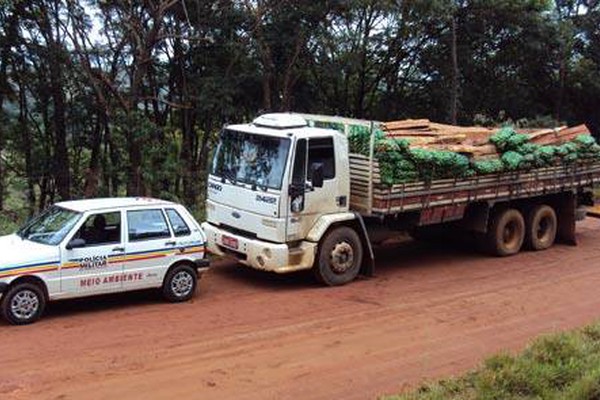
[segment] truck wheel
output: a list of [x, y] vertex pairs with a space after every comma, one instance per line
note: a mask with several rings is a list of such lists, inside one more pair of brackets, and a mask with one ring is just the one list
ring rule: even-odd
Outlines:
[[527, 247], [535, 251], [546, 250], [554, 244], [557, 232], [557, 217], [553, 208], [547, 205], [539, 205], [531, 210], [528, 216], [526, 226], [526, 242]]
[[167, 274], [164, 281], [162, 291], [163, 291], [163, 295], [169, 302], [181, 302], [186, 301], [192, 298], [195, 292], [197, 284], [197, 276], [195, 271], [188, 265], [180, 265], [171, 269]]
[[316, 264], [313, 268], [316, 277], [319, 282], [329, 286], [336, 286], [345, 284], [355, 279], [359, 272], [362, 261], [363, 251], [360, 239], [357, 233], [352, 229], [348, 227], [338, 227], [329, 232], [322, 241], [319, 252]]
[[4, 318], [10, 323], [16, 325], [23, 325], [32, 323], [38, 320], [41, 316], [44, 310], [46, 302], [45, 296], [43, 290], [36, 284], [26, 282], [15, 285], [8, 290], [3, 297], [1, 307]]
[[513, 255], [519, 252], [524, 241], [525, 235], [525, 223], [522, 215], [517, 209], [507, 209], [498, 213], [492, 217], [491, 225], [487, 237], [488, 246], [491, 253], [498, 256], [508, 256]]

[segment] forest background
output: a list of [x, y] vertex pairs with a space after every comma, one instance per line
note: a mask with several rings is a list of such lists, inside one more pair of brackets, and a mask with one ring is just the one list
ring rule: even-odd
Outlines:
[[224, 123], [248, 121], [262, 111], [296, 111], [381, 120], [424, 118], [447, 123], [492, 125], [547, 126], [586, 123], [596, 135], [600, 135], [600, 6], [596, 0], [431, 0], [345, 0], [315, 1], [293, 0], [154, 0], [132, 1], [90, 0], [0, 0], [0, 231], [9, 231], [29, 216], [62, 199], [129, 195], [158, 197], [183, 202], [201, 219], [206, 178], [211, 150]]

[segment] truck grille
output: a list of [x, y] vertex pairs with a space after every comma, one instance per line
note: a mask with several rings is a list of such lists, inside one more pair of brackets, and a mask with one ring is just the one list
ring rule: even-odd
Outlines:
[[230, 226], [225, 224], [220, 224], [220, 228], [225, 230], [235, 235], [237, 235], [250, 239], [257, 239], [257, 234], [251, 232], [236, 228]]

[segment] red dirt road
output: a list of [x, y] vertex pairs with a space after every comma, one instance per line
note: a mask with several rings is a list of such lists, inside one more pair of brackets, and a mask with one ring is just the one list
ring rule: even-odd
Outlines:
[[155, 292], [145, 292], [51, 304], [46, 317], [33, 326], [19, 327], [0, 325], [0, 399], [120, 399], [124, 398], [169, 399], [179, 396], [194, 399], [373, 399], [417, 384], [423, 380], [456, 374], [476, 366], [486, 356], [502, 350], [518, 350], [539, 334], [580, 326], [600, 319], [600, 220], [588, 220], [578, 226], [579, 248], [558, 245], [543, 253], [524, 253], [508, 259], [489, 258], [466, 249], [442, 248], [413, 242], [378, 250], [378, 276], [338, 288], [320, 288], [308, 274], [277, 276], [252, 271], [227, 263], [220, 263], [200, 282], [200, 291], [192, 303], [164, 304]]

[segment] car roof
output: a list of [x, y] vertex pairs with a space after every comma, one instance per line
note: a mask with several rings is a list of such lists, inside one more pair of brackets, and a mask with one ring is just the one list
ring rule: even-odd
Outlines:
[[57, 206], [80, 212], [92, 211], [113, 208], [122, 208], [144, 206], [172, 206], [176, 204], [169, 201], [144, 197], [117, 197], [113, 198], [101, 198], [67, 201], [56, 203]]

